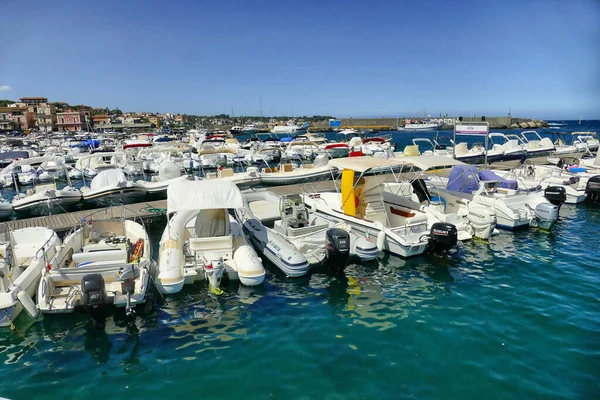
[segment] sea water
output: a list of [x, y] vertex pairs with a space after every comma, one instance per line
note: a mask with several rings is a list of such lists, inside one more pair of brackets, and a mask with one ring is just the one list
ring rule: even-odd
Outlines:
[[[97, 329], [84, 314], [46, 316], [34, 322], [23, 313], [16, 321], [17, 331], [0, 331], [0, 396], [17, 399], [95, 398], [336, 399], [390, 398], [447, 399], [485, 398], [490, 399], [591, 399], [600, 397], [600, 332], [599, 269], [600, 205], [562, 206], [558, 223], [550, 233], [538, 230], [503, 232], [488, 242], [476, 241], [462, 243], [448, 255], [422, 257], [406, 260], [385, 254], [371, 264], [349, 265], [343, 274], [314, 273], [302, 279], [288, 280], [269, 265], [265, 285], [252, 289], [229, 281], [222, 296], [212, 296], [203, 282], [187, 287], [181, 293], [163, 298], [155, 292], [133, 318], [126, 317], [121, 309], [108, 318], [105, 329]], [[156, 250], [165, 221], [158, 217], [148, 228]]]

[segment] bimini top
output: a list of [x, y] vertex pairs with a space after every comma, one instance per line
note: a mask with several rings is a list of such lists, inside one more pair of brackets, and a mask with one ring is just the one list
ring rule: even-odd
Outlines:
[[415, 156], [407, 157], [407, 161], [413, 165], [424, 171], [431, 169], [438, 169], [449, 168], [458, 165], [468, 165], [463, 162], [452, 158], [447, 156], [425, 155], [427, 156]]
[[401, 165], [411, 165], [411, 160], [402, 158], [393, 158], [389, 159], [377, 158], [369, 156], [360, 156], [358, 157], [352, 157], [340, 158], [329, 160], [329, 166], [342, 170], [343, 169], [351, 170], [362, 173], [373, 168], [389, 168]]
[[216, 179], [208, 181], [186, 181], [174, 182], [168, 186], [167, 195], [167, 210], [168, 214], [179, 211], [210, 209], [236, 209], [245, 207], [241, 192], [234, 183]]
[[361, 157], [353, 157], [333, 159], [329, 161], [329, 165], [336, 168], [353, 170], [362, 173], [370, 169], [377, 168], [389, 168], [397, 166], [414, 166], [424, 171], [431, 169], [435, 169], [448, 168], [457, 165], [466, 165], [465, 163], [446, 156], [422, 156], [396, 157], [388, 159], [378, 158], [367, 156]]

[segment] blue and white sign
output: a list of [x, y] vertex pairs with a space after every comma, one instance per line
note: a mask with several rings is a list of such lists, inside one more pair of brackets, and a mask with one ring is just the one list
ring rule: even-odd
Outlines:
[[340, 120], [330, 119], [329, 122], [329, 126], [333, 128], [335, 127], [339, 127], [341, 126], [341, 122]]

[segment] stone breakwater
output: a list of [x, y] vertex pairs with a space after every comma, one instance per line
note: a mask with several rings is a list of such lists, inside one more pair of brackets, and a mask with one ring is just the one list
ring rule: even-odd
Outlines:
[[[543, 128], [548, 126], [547, 122], [528, 118], [515, 118], [507, 116], [505, 117], [462, 117], [462, 122], [480, 122], [485, 121], [490, 124], [490, 129], [532, 129]], [[341, 128], [367, 129], [380, 130], [394, 130], [398, 128], [398, 123], [402, 124], [405, 118], [371, 118], [348, 118], [346, 119], [340, 119]], [[310, 131], [316, 131], [320, 132], [327, 131], [332, 131], [328, 119], [311, 124]], [[446, 124], [440, 129], [453, 129], [453, 124]], [[458, 119], [459, 117], [442, 118], [448, 120]], [[419, 121], [419, 118], [413, 120]]]

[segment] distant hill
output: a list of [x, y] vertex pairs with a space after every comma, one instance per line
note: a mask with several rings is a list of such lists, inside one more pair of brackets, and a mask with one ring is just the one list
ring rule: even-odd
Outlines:
[[0, 107], [5, 107], [11, 104], [14, 104], [15, 102], [16, 101], [8, 100], [4, 99], [6, 100], [0, 100]]

